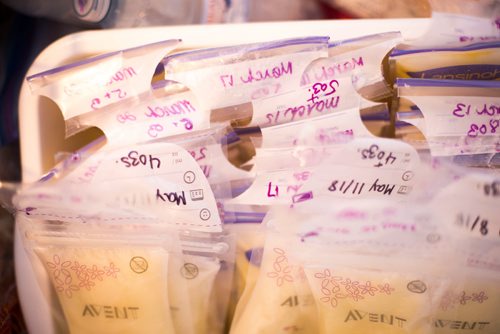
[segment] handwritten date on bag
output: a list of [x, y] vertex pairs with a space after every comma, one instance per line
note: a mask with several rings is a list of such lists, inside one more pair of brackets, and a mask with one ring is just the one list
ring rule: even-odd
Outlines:
[[126, 168], [141, 166], [149, 166], [150, 169], [159, 169], [161, 165], [161, 160], [158, 158], [151, 155], [140, 154], [134, 150], [129, 152], [127, 156], [120, 158], [120, 161], [124, 164]]
[[471, 123], [467, 132], [467, 136], [471, 138], [493, 134], [495, 134], [500, 125], [500, 105], [490, 104], [485, 103], [479, 107], [469, 104], [461, 103], [457, 103], [452, 111], [452, 115], [459, 118], [466, 118], [473, 115], [484, 116], [484, 121]]
[[487, 196], [497, 197], [500, 196], [500, 181], [495, 181], [493, 182], [488, 184], [484, 184], [483, 188], [484, 190], [484, 194]]
[[[334, 192], [338, 191], [344, 193], [342, 194], [350, 193], [354, 195], [361, 195], [366, 183], [357, 181], [358, 180], [351, 179], [350, 181], [346, 181], [334, 180], [331, 184], [328, 189], [330, 192]], [[375, 192], [380, 193], [384, 195], [391, 195], [396, 185], [394, 184], [385, 184], [379, 183], [379, 179], [377, 178], [368, 189], [368, 192]]]
[[456, 117], [462, 118], [474, 113], [480, 116], [484, 115], [485, 116], [491, 116], [500, 115], [500, 105], [495, 105], [491, 104], [489, 105], [485, 103], [479, 108], [470, 104], [458, 103], [452, 113]]
[[148, 112], [143, 113], [145, 116], [151, 118], [163, 118], [172, 116], [183, 115], [198, 111], [193, 106], [188, 100], [184, 99], [185, 100], [180, 100], [170, 104], [159, 106], [147, 106]]
[[309, 117], [313, 114], [320, 114], [324, 111], [327, 112], [333, 109], [338, 107], [340, 96], [333, 96], [320, 100], [318, 100], [312, 103], [296, 106], [289, 107], [285, 110], [279, 110], [274, 113], [269, 113], [265, 115], [268, 121], [267, 124], [271, 125], [291, 121], [293, 121], [297, 118], [304, 118]]
[[[471, 232], [478, 231], [482, 236], [486, 236], [490, 232], [489, 225], [489, 221], [479, 215], [474, 215], [472, 216], [467, 214], [459, 213], [456, 220], [456, 225], [460, 227], [467, 228]], [[499, 234], [500, 236], [500, 229]]]
[[97, 91], [101, 88], [120, 83], [127, 80], [132, 79], [138, 75], [133, 67], [124, 67], [113, 74], [109, 79], [105, 79], [99, 76], [96, 76], [92, 79], [81, 81], [73, 82], [68, 85], [64, 87], [64, 93], [68, 96], [79, 96], [93, 93]]
[[[277, 79], [288, 74], [292, 76], [293, 70], [293, 63], [289, 60], [286, 65], [282, 62], [277, 66], [271, 68], [257, 69], [248, 68], [248, 73], [246, 77], [242, 76], [239, 77], [239, 81], [243, 84], [249, 84], [260, 81]], [[224, 74], [219, 77], [224, 88], [231, 88], [235, 86], [235, 82], [233, 74]]]
[[[359, 67], [364, 67], [363, 56], [353, 57], [349, 60], [344, 62], [330, 64], [327, 66], [321, 66], [321, 70], [317, 71], [314, 71], [314, 77], [315, 81], [325, 81], [331, 79], [344, 73], [348, 73]], [[311, 81], [309, 73], [304, 73], [302, 79], [301, 85], [305, 85], [310, 83]]]
[[182, 205], [186, 205], [186, 197], [184, 191], [180, 193], [174, 192], [168, 192], [161, 193], [159, 188], [158, 190], [157, 188], [156, 195], [156, 199], [165, 202], [175, 203], [178, 206]]
[[[357, 181], [353, 179], [349, 181], [344, 181], [336, 180], [332, 181], [331, 185], [329, 186], [328, 190], [332, 192], [339, 191], [346, 195], [350, 188], [353, 195], [360, 195], [362, 192], [365, 185], [365, 183], [363, 182], [357, 182]], [[355, 187], [351, 189], [351, 185]]]

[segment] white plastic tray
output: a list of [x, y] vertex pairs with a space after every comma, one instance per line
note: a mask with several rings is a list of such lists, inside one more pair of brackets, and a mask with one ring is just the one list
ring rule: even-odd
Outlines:
[[[417, 38], [425, 32], [430, 23], [429, 19], [381, 19], [377, 20], [348, 20], [304, 21], [196, 26], [175, 26], [127, 29], [86, 31], [65, 36], [52, 44], [39, 54], [26, 75], [35, 74], [86, 57], [167, 39], [179, 38], [183, 40], [181, 48], [198, 48], [267, 41], [285, 38], [309, 36], [331, 36], [331, 41], [390, 31], [400, 31], [406, 40]], [[25, 182], [34, 181], [53, 166], [55, 153], [75, 146], [80, 143], [64, 143], [64, 121], [56, 105], [47, 99], [32, 95], [25, 80], [20, 91], [19, 110], [22, 175]], [[49, 306], [42, 297], [42, 288], [37, 283], [17, 233], [15, 243], [16, 276], [23, 313], [30, 333], [53, 333]], [[48, 289], [49, 281], [42, 287]]]

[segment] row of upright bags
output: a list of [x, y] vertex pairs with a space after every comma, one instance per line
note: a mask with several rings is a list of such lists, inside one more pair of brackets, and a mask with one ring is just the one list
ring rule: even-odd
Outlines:
[[[166, 41], [102, 56], [28, 78], [40, 92], [56, 100], [66, 120], [68, 135], [86, 130], [88, 126], [99, 126], [106, 135], [75, 152], [61, 153], [62, 160], [38, 182], [23, 189], [16, 199], [19, 223], [41, 286], [51, 285], [45, 296], [50, 305], [55, 331], [62, 333], [219, 333], [224, 331], [232, 277], [233, 260], [232, 237], [223, 231], [217, 203], [204, 171], [192, 152], [200, 145], [207, 146], [218, 144], [217, 128], [213, 128], [212, 135], [200, 134], [187, 143], [182, 134], [200, 127], [204, 121], [191, 115], [201, 114], [182, 89], [162, 83], [151, 86], [151, 80], [159, 62], [178, 41]], [[152, 119], [140, 112], [141, 108], [147, 111], [161, 109], [175, 110], [166, 122]], [[164, 141], [166, 130], [170, 136], [178, 135], [175, 142]], [[84, 123], [85, 117], [89, 117], [96, 122]], [[160, 141], [143, 143], [155, 138]]]
[[[289, 123], [261, 128], [261, 137], [254, 163], [257, 179], [248, 190], [231, 201], [232, 205], [257, 205], [269, 208], [260, 232], [262, 237], [251, 246], [243, 243], [239, 257], [246, 260], [247, 280], [235, 312], [231, 328], [231, 333], [361, 333], [454, 333], [458, 332], [495, 333], [500, 329], [495, 315], [498, 302], [498, 208], [498, 173], [493, 169], [458, 168], [454, 163], [468, 166], [495, 167], [495, 147], [500, 139], [496, 133], [495, 118], [491, 121], [494, 129], [474, 143], [463, 144], [463, 129], [477, 131], [469, 137], [485, 135], [484, 126], [449, 124], [441, 112], [444, 103], [453, 104], [450, 113], [455, 117], [465, 117], [464, 102], [471, 96], [485, 97], [478, 115], [494, 116], [499, 95], [494, 84], [468, 82], [466, 87], [493, 88], [485, 91], [465, 89], [462, 82], [424, 81], [398, 79], [392, 95], [393, 110], [405, 103], [405, 98], [415, 104], [431, 105], [430, 111], [420, 113], [420, 122], [428, 128], [421, 140], [404, 140], [413, 146], [394, 141], [385, 142], [355, 128], [355, 118], [343, 123], [341, 115], [347, 115], [349, 108], [304, 121], [293, 119]], [[435, 24], [463, 19], [454, 15], [435, 13]], [[488, 36], [488, 48], [495, 48], [494, 36]], [[270, 123], [282, 115], [276, 112], [268, 115]], [[479, 19], [489, 29], [494, 21]], [[497, 58], [490, 57], [491, 65], [495, 69]], [[294, 108], [284, 108], [291, 116]], [[399, 121], [395, 133], [401, 135]]]
[[[494, 333], [499, 325], [491, 314], [497, 305], [496, 239], [498, 223], [490, 204], [497, 201], [498, 180], [492, 175], [481, 175], [466, 184], [470, 170], [457, 169], [438, 159], [429, 164], [426, 154], [399, 140], [380, 138], [393, 136], [390, 111], [395, 91], [381, 65], [389, 52], [403, 40], [397, 31], [331, 43], [328, 37], [309, 37], [175, 53], [179, 40], [166, 41], [104, 55], [28, 77], [34, 92], [54, 99], [64, 116], [68, 137], [96, 126], [105, 134], [77, 152], [60, 153], [60, 162], [37, 183], [22, 188], [15, 201], [24, 241], [41, 285], [51, 285], [47, 296], [58, 332], [80, 333], [278, 333], [301, 332], [446, 333], [450, 330], [479, 330]], [[459, 212], [441, 209], [439, 201], [450, 202], [449, 197], [436, 195], [438, 186], [449, 186], [459, 182], [457, 193], [465, 198]], [[431, 126], [421, 106], [432, 156], [447, 155], [433, 149], [430, 139], [441, 138]], [[489, 192], [468, 201], [461, 183]], [[439, 313], [439, 302], [446, 296], [457, 313]], [[464, 304], [483, 308], [469, 318], [458, 311]], [[451, 267], [447, 263], [462, 242], [464, 257]], [[456, 290], [446, 277], [465, 272]], [[469, 287], [469, 274], [487, 283]], [[494, 137], [472, 146], [494, 145]], [[475, 208], [482, 208], [480, 218], [471, 216]], [[483, 154], [480, 148], [466, 154]], [[487, 246], [475, 248], [485, 238]], [[408, 266], [408, 259], [415, 259], [415, 266]], [[448, 150], [449, 140], [439, 147]], [[429, 182], [428, 175], [441, 182]]]
[[[141, 333], [190, 333], [225, 332], [227, 326], [227, 306], [231, 287], [234, 249], [231, 235], [223, 228], [222, 219], [239, 219], [237, 215], [227, 215], [223, 208], [223, 201], [232, 196], [231, 181], [246, 180], [248, 173], [231, 165], [224, 155], [224, 146], [232, 140], [231, 130], [220, 122], [210, 123], [210, 109], [232, 107], [249, 101], [248, 89], [268, 91], [266, 79], [275, 80], [282, 76], [295, 76], [295, 80], [279, 80], [278, 89], [291, 90], [306, 64], [326, 53], [328, 37], [314, 37], [236, 47], [168, 56], [158, 74], [158, 63], [178, 41], [166, 41], [101, 56], [31, 76], [28, 80], [35, 91], [54, 100], [63, 112], [68, 137], [97, 125], [105, 135], [76, 152], [61, 153], [62, 160], [38, 182], [23, 189], [16, 198], [21, 230], [41, 285], [50, 283], [51, 289], [45, 296], [49, 304], [57, 331], [76, 333]], [[238, 81], [245, 65], [253, 67], [248, 73], [247, 86], [237, 88], [231, 100], [224, 91], [218, 99], [205, 99], [189, 80], [195, 71], [190, 64], [191, 56], [200, 68], [227, 57], [227, 64], [211, 69], [233, 71]], [[175, 72], [190, 72], [185, 78]], [[232, 173], [220, 173], [232, 169]]]
[[434, 12], [429, 32], [420, 39], [399, 45], [390, 55], [389, 62], [397, 96], [393, 106], [396, 122], [396, 137], [412, 143], [419, 149], [428, 150], [432, 156], [445, 157], [461, 164], [479, 167], [498, 167], [498, 155], [499, 143], [497, 129], [500, 121], [499, 106], [500, 88], [499, 84], [500, 72], [500, 30], [498, 18], [499, 5], [495, 2], [488, 2], [472, 10], [469, 3], [463, 2], [462, 12], [449, 1], [442, 4], [435, 4], [436, 8], [452, 9], [452, 12]]
[[[404, 205], [377, 200], [344, 202], [332, 209], [313, 210], [314, 205], [300, 209], [273, 208], [268, 216], [266, 238], [263, 254], [256, 253], [254, 260], [260, 264], [260, 271], [253, 287], [245, 292], [233, 321], [232, 332], [261, 333], [285, 332], [293, 330], [309, 333], [357, 333], [361, 331], [375, 333], [453, 333], [459, 331], [495, 333], [498, 329], [498, 323], [495, 319], [498, 291], [498, 271], [494, 268], [498, 260], [498, 240], [481, 237], [480, 224], [487, 220], [490, 228], [493, 221], [482, 216], [471, 234], [470, 227], [478, 217], [463, 218], [462, 223], [454, 222], [454, 214], [441, 213], [434, 217], [432, 206], [442, 205], [443, 195], [439, 195], [439, 200], [430, 206], [419, 204]], [[456, 194], [457, 186], [451, 186], [453, 193], [448, 192], [448, 201]], [[471, 223], [466, 226], [467, 218]]]

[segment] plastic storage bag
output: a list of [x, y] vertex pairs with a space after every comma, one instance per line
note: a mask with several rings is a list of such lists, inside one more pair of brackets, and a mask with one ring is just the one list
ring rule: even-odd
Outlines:
[[[313, 60], [327, 55], [327, 47], [328, 37], [309, 37], [227, 47], [189, 51], [166, 57], [163, 61], [165, 69], [165, 79], [184, 84], [194, 93], [199, 102], [206, 106], [210, 110], [226, 108], [225, 112], [219, 109], [213, 117], [217, 121], [242, 118], [236, 109], [226, 107], [233, 107], [247, 103], [259, 97], [275, 95], [288, 92], [299, 88], [302, 74], [306, 68]], [[231, 112], [230, 116], [224, 113]]]
[[33, 92], [51, 98], [59, 107], [65, 120], [80, 114], [99, 109], [107, 105], [131, 98], [150, 89], [153, 76], [160, 61], [166, 54], [179, 44], [180, 40], [169, 40], [105, 54], [32, 75], [26, 78]]
[[[409, 100], [416, 105], [413, 112], [405, 107], [400, 107], [402, 112], [398, 113], [398, 118], [418, 127], [425, 137], [433, 156], [451, 156], [470, 155], [477, 156], [478, 164], [488, 165], [497, 152], [500, 138], [496, 132], [500, 121], [498, 109], [498, 99], [500, 87], [497, 81], [443, 80], [411, 79], [397, 79], [398, 97]], [[410, 112], [405, 114], [405, 110]]]

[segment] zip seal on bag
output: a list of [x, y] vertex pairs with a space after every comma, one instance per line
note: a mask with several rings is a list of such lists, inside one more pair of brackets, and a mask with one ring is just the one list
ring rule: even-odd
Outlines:
[[59, 107], [65, 120], [84, 113], [100, 109], [107, 105], [128, 99], [133, 99], [139, 94], [149, 90], [156, 69], [162, 58], [179, 44], [181, 40], [168, 40], [101, 55], [28, 76], [27, 80], [33, 93], [46, 96], [53, 100]]

